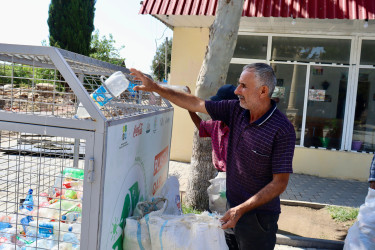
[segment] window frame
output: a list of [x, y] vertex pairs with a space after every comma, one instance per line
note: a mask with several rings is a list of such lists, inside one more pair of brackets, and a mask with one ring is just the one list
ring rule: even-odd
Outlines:
[[[353, 134], [355, 110], [356, 99], [358, 83], [359, 69], [366, 68], [375, 69], [375, 65], [360, 65], [361, 48], [363, 40], [375, 40], [375, 37], [367, 37], [355, 35], [356, 36], [340, 36], [299, 34], [283, 33], [258, 33], [243, 31], [239, 31], [238, 35], [259, 36], [268, 36], [266, 59], [234, 58], [231, 59], [230, 64], [246, 64], [258, 62], [262, 62], [270, 65], [271, 63], [276, 64], [303, 65], [307, 66], [306, 70], [305, 93], [303, 111], [300, 142], [296, 147], [303, 147], [304, 137], [306, 126], [306, 117], [308, 97], [308, 91], [310, 76], [311, 66], [338, 67], [343, 67], [348, 68], [348, 79], [345, 106], [345, 112], [343, 124], [342, 141], [339, 151], [347, 151], [358, 152], [351, 150], [351, 145]], [[349, 64], [331, 63], [304, 62], [294, 61], [283, 61], [271, 60], [272, 42], [273, 37], [308, 38], [337, 39], [341, 39], [350, 40], [351, 44], [350, 49]], [[338, 149], [329, 149], [335, 151]]]

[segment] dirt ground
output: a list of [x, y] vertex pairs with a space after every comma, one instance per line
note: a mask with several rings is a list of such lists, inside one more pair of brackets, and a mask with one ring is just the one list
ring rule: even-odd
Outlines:
[[278, 222], [279, 228], [279, 233], [299, 236], [312, 238], [332, 240], [337, 240], [344, 241], [348, 230], [355, 221], [356, 220], [344, 222], [337, 222], [332, 219], [327, 209], [314, 209], [306, 207], [296, 206], [291, 206], [281, 205], [281, 212], [280, 217]]

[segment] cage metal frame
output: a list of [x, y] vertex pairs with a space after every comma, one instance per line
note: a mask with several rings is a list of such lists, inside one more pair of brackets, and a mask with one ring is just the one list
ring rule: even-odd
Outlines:
[[161, 100], [165, 105], [150, 105], [146, 102], [132, 103], [125, 103], [115, 99], [110, 105], [140, 109], [139, 113], [129, 117], [119, 117], [115, 119], [107, 118], [94, 102], [82, 84], [83, 79], [85, 75], [100, 74], [107, 76], [116, 71], [121, 71], [126, 74], [130, 73], [128, 69], [54, 47], [5, 44], [0, 44], [0, 60], [41, 67], [45, 68], [58, 69], [61, 74], [79, 100], [93, 119], [79, 119], [37, 115], [11, 112], [0, 110], [0, 130], [6, 130], [18, 132], [33, 133], [41, 135], [59, 136], [73, 138], [77, 140], [82, 139], [86, 141], [84, 164], [85, 171], [83, 208], [81, 230], [81, 249], [99, 249], [100, 244], [102, 209], [104, 179], [106, 156], [107, 131], [108, 127], [153, 115], [173, 111], [172, 105], [167, 100]]

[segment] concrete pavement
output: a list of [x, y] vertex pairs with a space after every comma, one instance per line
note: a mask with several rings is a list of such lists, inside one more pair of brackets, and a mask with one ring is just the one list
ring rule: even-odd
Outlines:
[[[325, 178], [301, 174], [291, 174], [287, 188], [280, 198], [284, 200], [317, 203], [325, 205], [334, 205], [341, 206], [358, 207], [363, 204], [368, 191], [369, 184], [367, 182], [363, 182], [351, 180], [342, 180]], [[170, 161], [169, 175], [175, 175], [178, 177], [180, 184], [180, 191], [185, 193], [187, 185], [190, 169], [190, 164], [182, 162]]]

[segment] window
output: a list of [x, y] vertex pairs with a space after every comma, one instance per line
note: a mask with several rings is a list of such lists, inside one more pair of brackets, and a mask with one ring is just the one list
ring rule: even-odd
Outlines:
[[243, 68], [246, 64], [230, 64], [228, 71], [226, 82], [226, 84], [228, 84], [237, 85]]
[[268, 38], [265, 36], [250, 36], [238, 35], [236, 46], [233, 57], [236, 58], [243, 58], [262, 59], [266, 59], [267, 49], [267, 42]]
[[340, 149], [341, 147], [345, 107], [347, 84], [348, 68], [340, 67], [333, 67], [311, 66], [310, 70], [310, 74], [307, 106], [305, 135], [304, 146], [311, 147], [309, 146]]
[[363, 40], [362, 42], [361, 51], [361, 55], [360, 64], [363, 65], [375, 65], [375, 41], [373, 40]]
[[305, 88], [306, 74], [306, 65], [286, 64], [271, 64], [276, 74], [277, 82], [274, 93], [273, 92], [272, 99], [276, 101], [279, 110], [286, 114], [288, 118], [292, 123], [295, 128], [296, 134], [296, 144], [300, 144], [302, 124], [303, 113], [304, 99]]
[[351, 149], [357, 151], [375, 151], [375, 69], [360, 69], [358, 77], [358, 85], [356, 98], [355, 111], [353, 133]]
[[[358, 81], [357, 102], [355, 113], [354, 132], [347, 124], [354, 116], [354, 89], [349, 87], [351, 83], [348, 82], [350, 69], [355, 69], [355, 63], [349, 66], [351, 51], [351, 42], [359, 40], [350, 39], [298, 37], [264, 36], [240, 35], [238, 41], [233, 58], [235, 58], [229, 68], [227, 79], [227, 83], [233, 84], [237, 83], [243, 68], [248, 62], [267, 61], [273, 67], [278, 82], [271, 98], [276, 101], [279, 110], [285, 114], [294, 126], [296, 133], [296, 145], [311, 147], [320, 147], [339, 150], [343, 149], [350, 150], [352, 145], [347, 139], [353, 132], [353, 147], [357, 148], [361, 141], [361, 150], [375, 150], [375, 41], [364, 41], [362, 45], [362, 52], [361, 63], [366, 64], [367, 69], [360, 69]], [[347, 107], [347, 97], [350, 101], [351, 107]], [[270, 38], [270, 48], [267, 42]], [[374, 53], [366, 53], [373, 50]]]
[[349, 64], [350, 52], [351, 41], [347, 39], [334, 39], [312, 38], [302, 38], [280, 37], [273, 37], [272, 42], [272, 47], [271, 60], [280, 61], [316, 62], [326, 63]]

